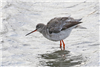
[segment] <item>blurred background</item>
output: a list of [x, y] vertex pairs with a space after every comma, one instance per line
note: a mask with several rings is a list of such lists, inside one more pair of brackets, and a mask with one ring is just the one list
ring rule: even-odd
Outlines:
[[[99, 53], [99, 27], [100, 23], [99, 16], [100, 15], [99, 11], [100, 7], [99, 6], [99, 2], [95, 0], [95, 2], [90, 1], [72, 2], [40, 2], [30, 1], [26, 2], [24, 1], [20, 1], [14, 0], [16, 1], [2, 1], [2, 23], [2, 27], [0, 31], [0, 46], [1, 44], [0, 50], [2, 53], [2, 58], [1, 56], [2, 61], [0, 61], [0, 65], [3, 67], [4, 66], [15, 66], [22, 67], [20, 66], [37, 67], [75, 67], [80, 66], [78, 67], [85, 66], [98, 66], [100, 65], [99, 58], [100, 58]], [[49, 40], [45, 38], [38, 32], [36, 32], [28, 36], [24, 36], [28, 33], [32, 31], [37, 27], [35, 26], [39, 23], [42, 23], [47, 24], [49, 20], [55, 17], [67, 17], [70, 16], [76, 19], [82, 18], [82, 22], [80, 25], [87, 28], [88, 29], [74, 29], [71, 33], [69, 37], [64, 40], [66, 45], [66, 49], [65, 51], [61, 51], [59, 47], [59, 40], [58, 42], [54, 42]]]

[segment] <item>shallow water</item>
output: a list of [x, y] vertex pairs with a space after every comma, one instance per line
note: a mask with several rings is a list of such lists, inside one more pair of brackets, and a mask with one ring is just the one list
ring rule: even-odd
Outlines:
[[[0, 47], [0, 51], [2, 51], [2, 57], [1, 66], [16, 66], [41, 67], [64, 67], [91, 66], [99, 66], [100, 62], [99, 61], [99, 41], [98, 43], [99, 37], [99, 14], [99, 3], [97, 2], [55, 2], [18, 2], [14, 1], [16, 2], [3, 2], [3, 6], [2, 4], [3, 10], [3, 14], [2, 19], [3, 17], [2, 24], [2, 29], [0, 32], [2, 38], [0, 44], [2, 44], [2, 47]], [[45, 24], [51, 19], [55, 17], [60, 17], [62, 16], [70, 16], [76, 18], [82, 18], [82, 22], [84, 23], [80, 24], [80, 25], [87, 28], [88, 29], [75, 29], [71, 32], [70, 36], [66, 39], [64, 41], [66, 45], [66, 49], [64, 52], [63, 50], [61, 51], [59, 47], [59, 42], [54, 42], [47, 39], [43, 37], [40, 33], [36, 32], [28, 36], [24, 36], [28, 33], [34, 30], [36, 25], [39, 23], [43, 23]]]

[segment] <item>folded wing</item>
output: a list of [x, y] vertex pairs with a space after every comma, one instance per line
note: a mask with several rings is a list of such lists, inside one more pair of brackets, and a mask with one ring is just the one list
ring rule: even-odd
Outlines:
[[58, 33], [63, 30], [65, 30], [71, 27], [80, 23], [83, 23], [79, 21], [82, 19], [74, 19], [70, 17], [57, 17], [59, 18], [54, 18], [49, 21], [47, 25], [48, 30], [49, 28], [49, 33]]

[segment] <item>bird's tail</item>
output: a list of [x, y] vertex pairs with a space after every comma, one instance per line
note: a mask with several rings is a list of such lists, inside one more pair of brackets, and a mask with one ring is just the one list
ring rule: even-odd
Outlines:
[[74, 28], [84, 29], [88, 29], [86, 27], [82, 27], [81, 25], [78, 25]]

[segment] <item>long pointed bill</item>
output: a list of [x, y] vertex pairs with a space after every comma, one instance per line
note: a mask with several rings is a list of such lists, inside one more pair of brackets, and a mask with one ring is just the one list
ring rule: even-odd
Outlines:
[[26, 36], [32, 33], [38, 31], [36, 30], [33, 31], [25, 35]]

